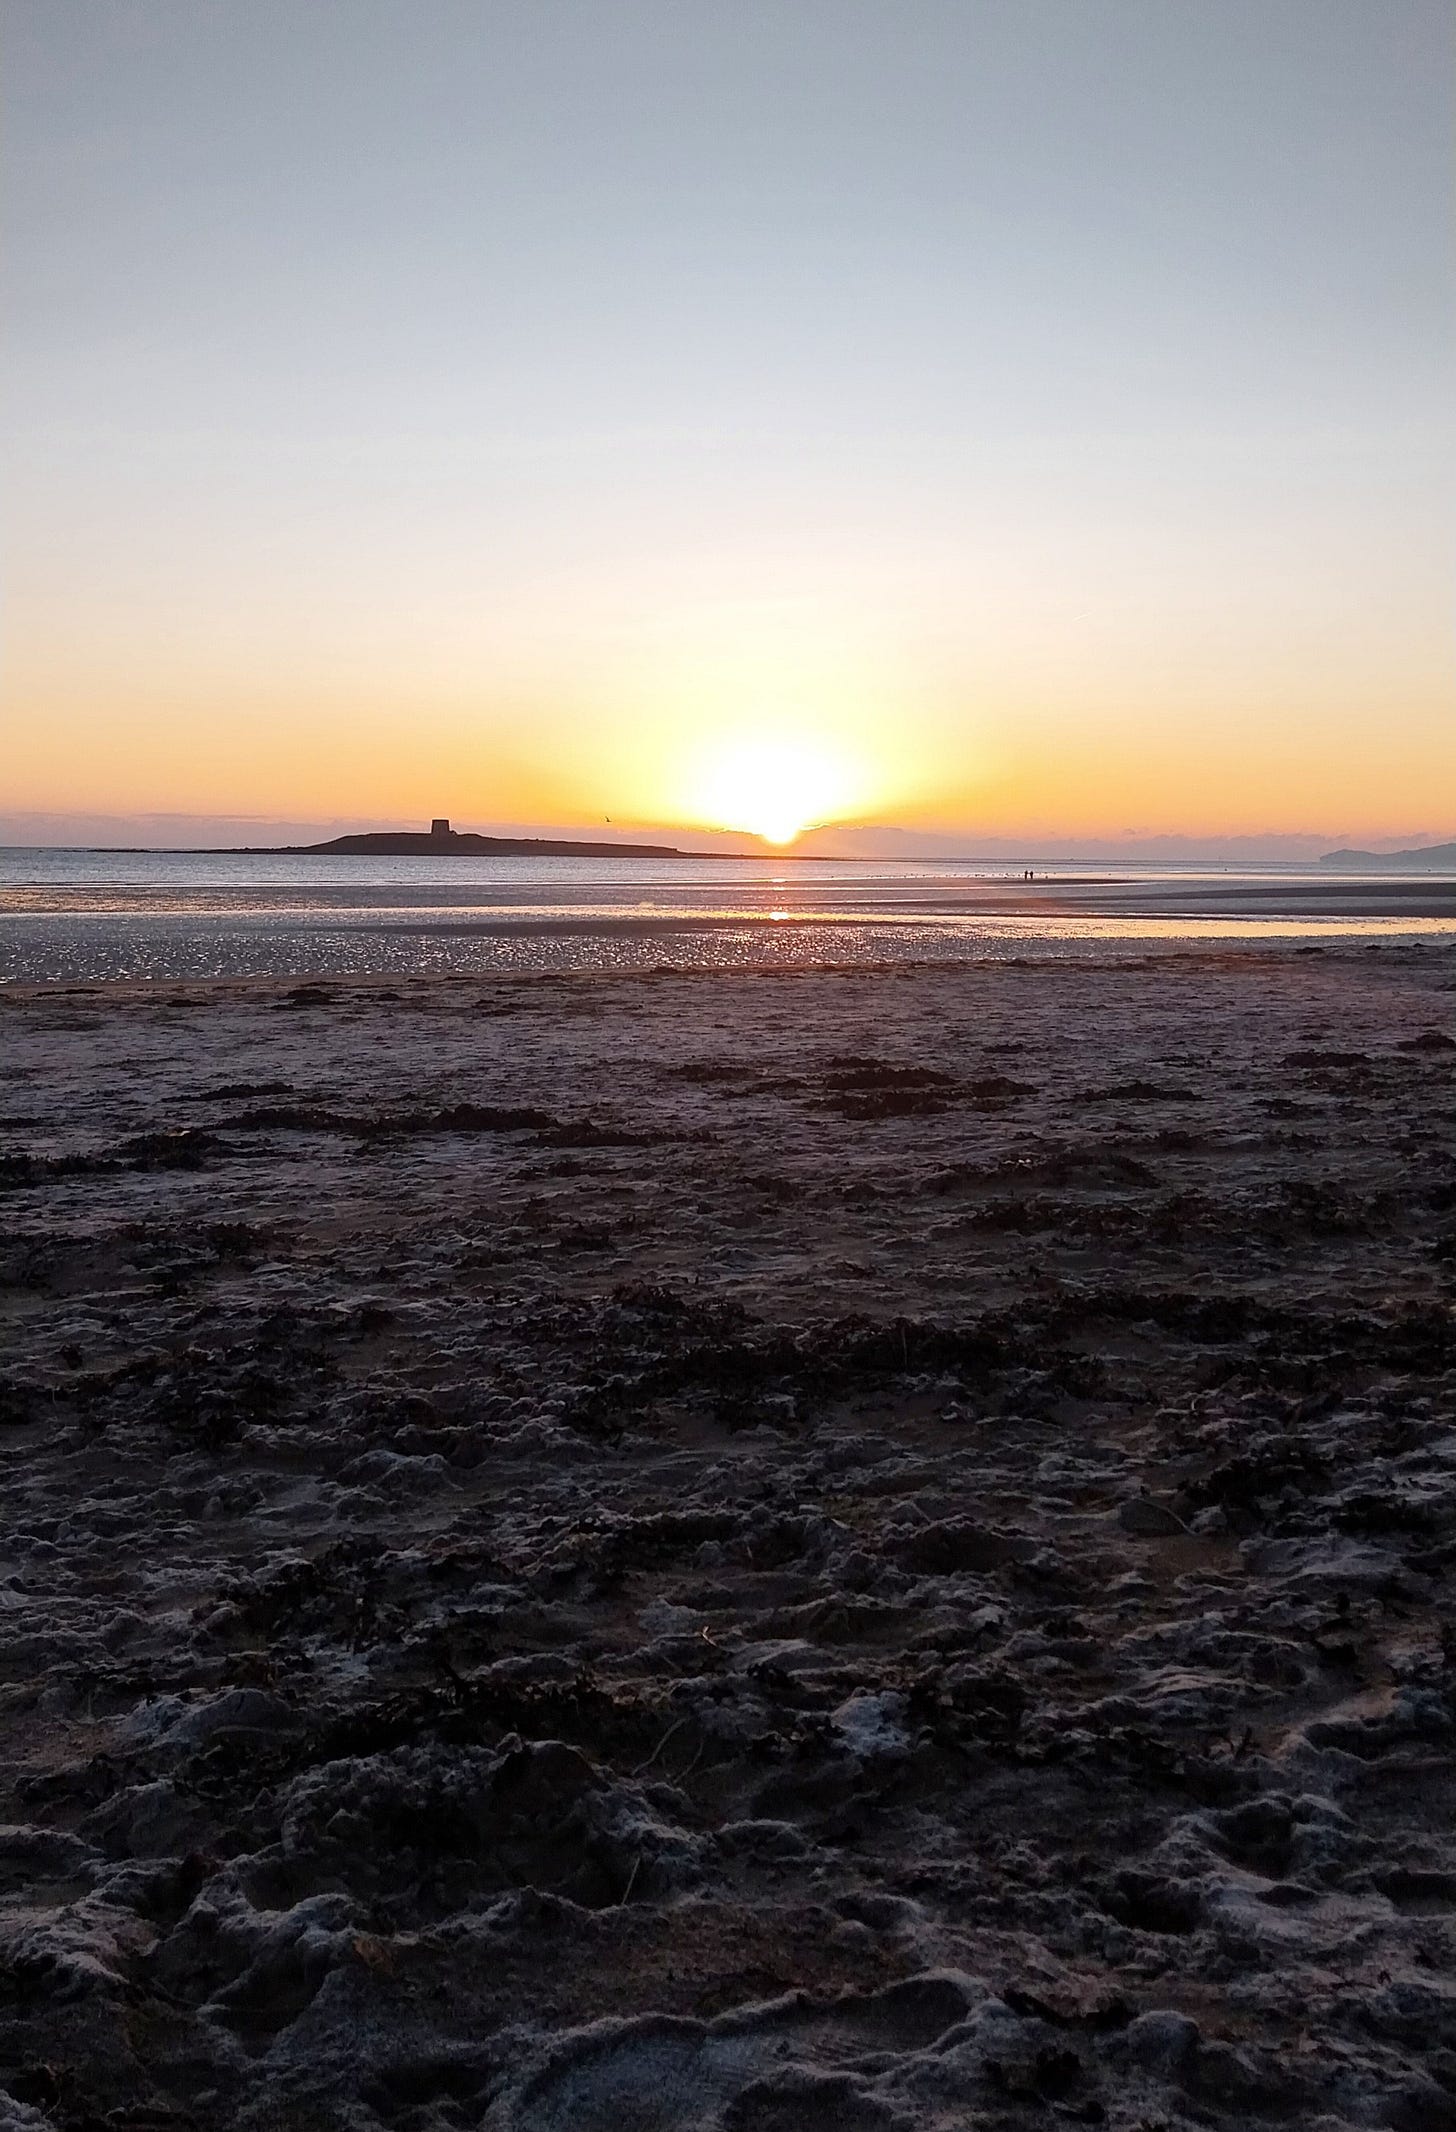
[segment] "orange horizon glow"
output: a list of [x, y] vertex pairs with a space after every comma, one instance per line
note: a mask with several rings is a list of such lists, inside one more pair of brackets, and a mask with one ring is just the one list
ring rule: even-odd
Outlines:
[[814, 826], [869, 824], [977, 838], [1315, 836], [1364, 844], [1456, 830], [1456, 662], [1450, 628], [1450, 16], [1292, 1], [1277, 11], [951, 0], [914, 10], [806, 8], [426, 8], [359, 0], [354, 7], [20, 9], [4, 75], [8, 305], [4, 659], [0, 666], [0, 818], [126, 814], [503, 823], [764, 836], [784, 850]]
[[285, 689], [212, 688], [205, 722], [192, 689], [157, 690], [138, 704], [133, 688], [26, 686], [12, 659], [9, 695], [37, 708], [8, 722], [2, 807], [7, 814], [163, 814], [355, 820], [547, 823], [592, 834], [609, 818], [615, 832], [738, 832], [787, 849], [809, 829], [873, 825], [958, 835], [1049, 837], [1324, 835], [1356, 842], [1447, 834], [1456, 806], [1456, 723], [1436, 687], [1410, 693], [1375, 750], [1360, 729], [1377, 715], [1360, 701], [1216, 713], [1185, 704], [1176, 719], [1136, 705], [977, 704], [969, 713], [922, 687], [897, 698], [888, 684], [836, 716], [832, 689], [806, 710], [742, 712], [701, 689], [685, 709], [660, 689], [614, 690], [605, 702], [524, 691], [484, 714], [462, 689], [425, 708], [403, 686], [320, 690], [301, 700]]
[[1318, 835], [1356, 842], [1444, 835], [1456, 806], [1456, 720], [1446, 647], [1410, 641], [1401, 660], [1377, 638], [1355, 659], [1349, 643], [1213, 660], [1104, 640], [1049, 613], [1042, 634], [927, 660], [910, 647], [946, 627], [932, 614], [869, 621], [840, 601], [776, 605], [763, 598], [715, 605], [665, 601], [630, 630], [561, 626], [567, 652], [543, 649], [544, 611], [491, 643], [464, 634], [443, 612], [427, 634], [318, 616], [311, 643], [276, 617], [253, 644], [201, 617], [163, 642], [133, 613], [106, 633], [68, 634], [60, 609], [11, 617], [2, 808], [8, 813], [178, 814], [335, 820], [545, 823], [583, 831], [736, 831], [786, 847], [809, 828], [869, 824], [962, 836], [1043, 837]]

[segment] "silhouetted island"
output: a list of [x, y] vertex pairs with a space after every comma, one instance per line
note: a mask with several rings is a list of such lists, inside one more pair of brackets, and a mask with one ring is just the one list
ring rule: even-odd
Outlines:
[[241, 851], [251, 854], [261, 850], [284, 855], [363, 855], [490, 856], [515, 855], [579, 857], [664, 856], [699, 857], [676, 847], [654, 844], [534, 838], [504, 838], [452, 830], [448, 818], [436, 818], [428, 832], [396, 831], [348, 834], [320, 843], [288, 847], [242, 847]]
[[1322, 866], [1367, 869], [1432, 869], [1442, 871], [1456, 869], [1456, 839], [1424, 847], [1417, 847], [1382, 853], [1347, 848], [1324, 854], [1318, 862]]

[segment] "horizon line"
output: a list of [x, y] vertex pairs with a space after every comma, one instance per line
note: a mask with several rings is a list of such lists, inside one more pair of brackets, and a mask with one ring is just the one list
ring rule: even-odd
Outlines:
[[[1350, 828], [1230, 830], [1127, 829], [1123, 830], [993, 829], [989, 825], [915, 828], [889, 822], [848, 819], [812, 824], [780, 846], [748, 830], [681, 822], [612, 823], [455, 823], [457, 833], [510, 840], [626, 844], [667, 836], [715, 846], [681, 856], [825, 857], [803, 847], [824, 838], [854, 842], [885, 839], [911, 856], [942, 857], [1048, 852], [1133, 854], [1150, 846], [1209, 857], [1275, 856], [1274, 846], [1298, 847], [1297, 851], [1367, 849], [1376, 853], [1456, 842], [1456, 830], [1369, 831]], [[264, 811], [216, 812], [180, 809], [55, 809], [0, 809], [0, 843], [14, 847], [126, 852], [289, 849], [289, 844], [320, 843], [337, 836], [420, 834], [419, 824], [359, 815], [296, 817]], [[222, 845], [222, 836], [246, 837], [249, 830], [278, 842]], [[152, 841], [170, 832], [192, 840], [175, 844]], [[894, 856], [862, 850], [842, 854], [847, 857]]]

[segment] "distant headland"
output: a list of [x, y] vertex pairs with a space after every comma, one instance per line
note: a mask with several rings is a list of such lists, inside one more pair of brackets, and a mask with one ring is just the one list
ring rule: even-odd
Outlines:
[[448, 818], [434, 818], [428, 832], [391, 831], [347, 834], [324, 842], [304, 845], [236, 848], [234, 855], [269, 853], [284, 855], [392, 856], [417, 855], [430, 856], [641, 857], [693, 857], [699, 855], [667, 845], [537, 838], [505, 838], [453, 830]]
[[1456, 839], [1438, 844], [1379, 853], [1357, 849], [1342, 849], [1323, 855], [1319, 862], [1323, 866], [1364, 870], [1375, 869], [1392, 869], [1401, 871], [1430, 869], [1444, 872], [1456, 869]]

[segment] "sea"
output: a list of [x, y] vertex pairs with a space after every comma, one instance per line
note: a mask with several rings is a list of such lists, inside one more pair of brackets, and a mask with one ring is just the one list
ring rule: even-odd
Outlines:
[[254, 853], [10, 848], [0, 850], [0, 984], [165, 979], [376, 977], [764, 966], [855, 965], [1181, 951], [1194, 944], [1437, 940], [1456, 937], [1456, 873], [1352, 874], [1311, 867], [1117, 864], [1021, 869], [968, 857], [907, 862], [858, 859], [356, 857]]

